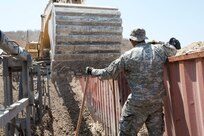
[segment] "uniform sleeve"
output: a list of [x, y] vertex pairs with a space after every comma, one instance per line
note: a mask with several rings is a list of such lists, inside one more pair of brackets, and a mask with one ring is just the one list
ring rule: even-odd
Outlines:
[[170, 43], [165, 43], [167, 44], [163, 44], [163, 48], [165, 53], [167, 57], [170, 57], [176, 55], [177, 51], [175, 47], [174, 46], [169, 44]]
[[123, 71], [125, 65], [124, 61], [123, 56], [120, 56], [120, 57], [112, 62], [111, 63], [109, 66], [103, 69], [92, 69], [92, 74], [93, 76], [97, 76], [101, 79], [112, 79], [110, 78], [116, 79], [120, 72]]

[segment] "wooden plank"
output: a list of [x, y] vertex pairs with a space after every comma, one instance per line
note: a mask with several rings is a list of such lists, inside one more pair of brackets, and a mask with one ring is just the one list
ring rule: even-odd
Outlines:
[[71, 71], [79, 72], [83, 72], [86, 65], [92, 66], [106, 67], [111, 61], [120, 56], [120, 46], [122, 38], [122, 20], [120, 17], [121, 15], [117, 8], [103, 7], [99, 7], [83, 5], [56, 4], [55, 4], [54, 5], [53, 12], [49, 26], [49, 36], [51, 36], [51, 42], [52, 74], [59, 75], [65, 75]]
[[117, 44], [103, 45], [96, 45], [98, 44], [92, 45], [84, 45], [86, 44], [78, 45], [57, 45], [55, 48], [55, 54], [60, 54], [75, 53], [81, 53], [85, 52], [89, 53], [88, 52], [92, 53], [94, 52], [98, 53], [101, 52], [106, 53], [111, 52], [120, 53], [121, 47], [121, 45], [116, 43]]
[[7, 54], [16, 55], [16, 57], [24, 61], [28, 61], [31, 62], [32, 60], [32, 58], [30, 54], [21, 47], [14, 41], [10, 40], [4, 33], [0, 31], [0, 48], [6, 52]]
[[17, 59], [9, 59], [8, 62], [8, 67], [22, 67], [22, 61], [21, 61]]
[[79, 7], [64, 7], [60, 6], [62, 7], [55, 6], [54, 9], [57, 14], [59, 13], [72, 14], [82, 14], [97, 15], [119, 15], [119, 16], [121, 15], [119, 11], [117, 9], [99, 8], [95, 8]]
[[204, 56], [204, 51], [200, 51], [202, 52], [197, 52], [189, 54], [178, 56], [170, 57], [168, 58], [169, 62], [173, 62], [178, 61], [186, 60], [199, 58], [203, 58]]
[[[29, 100], [29, 104], [32, 104], [30, 85], [29, 78], [29, 66], [27, 61], [24, 61], [22, 65], [22, 79], [23, 93], [23, 97], [26, 98], [26, 97], [30, 98]], [[27, 106], [29, 107], [26, 107], [26, 133], [27, 135], [31, 135], [31, 131], [30, 126], [31, 128], [30, 124], [31, 126], [30, 119], [31, 110], [31, 106]]]
[[121, 21], [117, 22], [113, 23], [115, 22], [89, 22], [91, 21], [83, 22], [78, 21], [80, 22], [74, 22], [63, 20], [61, 20], [57, 22], [57, 25], [76, 25], [85, 26], [89, 25], [94, 26], [121, 26], [122, 21], [121, 23]]
[[[13, 102], [12, 87], [12, 79], [10, 70], [8, 66], [8, 60], [10, 59], [6, 58], [3, 58], [3, 77], [4, 87], [3, 85], [4, 89], [4, 107], [10, 106]], [[14, 131], [10, 131], [13, 130], [13, 127], [8, 124], [5, 127], [5, 134], [8, 135], [12, 135], [10, 134]]]
[[99, 61], [53, 61], [52, 64], [52, 68], [51, 66], [52, 72], [51, 74], [54, 74], [57, 78], [58, 76], [60, 77], [61, 75], [65, 77], [72, 74], [76, 74], [79, 73], [84, 74], [86, 66], [89, 66], [97, 68], [104, 68], [108, 66], [112, 61], [113, 60], [102, 61], [103, 60]]
[[85, 8], [92, 9], [99, 9], [114, 10], [118, 10], [118, 8], [107, 6], [97, 6], [93, 5], [81, 4], [71, 4], [65, 3], [67, 4], [63, 3], [64, 4], [60, 3], [54, 3], [54, 6], [56, 7], [60, 7], [64, 8], [62, 7], [67, 8], [80, 8], [81, 9], [82, 8], [87, 9]]
[[27, 106], [28, 106], [29, 101], [28, 98], [24, 98], [22, 99], [17, 102], [16, 102], [10, 106], [5, 110], [0, 112], [1, 113], [0, 116], [0, 127], [3, 127], [11, 120], [16, 116], [17, 116], [17, 114], [21, 111]]
[[50, 15], [52, 10], [52, 6], [53, 7], [51, 2], [49, 3], [48, 3], [41, 18], [41, 33], [42, 31], [43, 33], [46, 26], [46, 22], [47, 24], [50, 18]]
[[84, 53], [85, 54], [79, 53], [81, 54], [55, 54], [54, 59], [56, 61], [60, 61], [58, 60], [64, 61], [62, 60], [69, 61], [93, 61], [91, 60], [95, 61], [97, 60], [100, 61], [114, 60], [112, 59], [116, 58], [120, 56], [120, 53], [86, 53], [88, 54]]
[[10, 92], [12, 89], [11, 82], [9, 76], [8, 60], [8, 59], [9, 58], [3, 58], [3, 79], [4, 87], [3, 85], [4, 89], [4, 105], [5, 107], [11, 105], [11, 101]]
[[122, 32], [122, 27], [118, 26], [106, 26], [108, 25], [102, 26], [94, 26], [90, 25], [88, 26], [72, 25], [57, 25], [56, 30], [57, 35], [62, 35], [66, 36], [64, 35], [75, 34], [89, 34], [87, 35], [94, 34], [100, 34], [104, 35], [107, 34], [121, 34]]
[[118, 16], [112, 15], [114, 16], [97, 16], [91, 15], [93, 16], [81, 15], [74, 16], [72, 15], [73, 16], [68, 15], [64, 16], [60, 15], [58, 15], [57, 14], [56, 19], [57, 24], [63, 24], [70, 25], [74, 24], [79, 25], [106, 25], [108, 24], [114, 26], [121, 26], [122, 22], [122, 19]]
[[43, 96], [42, 91], [42, 82], [41, 78], [40, 65], [37, 65], [37, 89], [39, 93], [39, 100], [38, 98], [39, 104], [39, 110], [40, 108], [39, 112], [39, 116], [41, 119], [42, 115], [43, 108], [42, 101], [42, 96], [43, 98], [42, 94]]
[[122, 38], [122, 35], [74, 35], [62, 36], [58, 36], [57, 34], [56, 39], [56, 43], [58, 44], [70, 42], [82, 42], [86, 43], [86, 42], [90, 43], [95, 42], [110, 42], [114, 43], [116, 42], [120, 42]]
[[[0, 111], [0, 126], [1, 128], [4, 127], [10, 120], [7, 119], [9, 118], [9, 111], [8, 110], [2, 110]], [[9, 133], [7, 132], [7, 133]], [[8, 131], [8, 130], [7, 130]]]

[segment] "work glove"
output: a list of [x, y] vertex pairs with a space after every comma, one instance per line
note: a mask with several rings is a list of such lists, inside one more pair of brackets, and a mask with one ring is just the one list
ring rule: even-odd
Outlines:
[[85, 72], [87, 75], [92, 75], [92, 71], [93, 67], [86, 67]]
[[179, 40], [175, 39], [177, 38], [172, 37], [171, 39], [170, 37], [169, 44], [170, 44], [174, 46], [177, 50], [181, 49], [180, 43]]

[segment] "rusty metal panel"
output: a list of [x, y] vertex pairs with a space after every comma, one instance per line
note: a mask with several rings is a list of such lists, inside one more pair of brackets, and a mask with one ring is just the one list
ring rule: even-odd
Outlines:
[[[164, 136], [204, 136], [204, 52], [199, 53], [195, 53], [190, 55], [181, 56], [177, 57], [169, 58], [169, 63], [165, 66], [164, 77], [164, 83], [166, 87], [167, 91], [166, 95], [164, 99], [165, 127], [165, 131]], [[117, 81], [109, 80], [100, 80], [97, 78], [90, 77], [86, 100], [88, 106], [93, 118], [103, 124], [106, 136], [116, 136], [118, 132], [118, 124], [121, 112], [122, 106], [127, 98], [127, 97], [130, 92], [127, 82], [123, 74], [121, 74]], [[85, 80], [81, 79], [82, 88], [84, 88]]]
[[[99, 122], [102, 123], [105, 131], [105, 135], [108, 136], [117, 136], [118, 130], [118, 126], [121, 110], [121, 102], [120, 104], [121, 96], [120, 97], [121, 92], [119, 90], [119, 85], [117, 81], [111, 80], [103, 80], [103, 81], [93, 77], [88, 77], [90, 78], [89, 81], [88, 89], [86, 95], [86, 100], [87, 106], [89, 109], [94, 120]], [[82, 88], [84, 88], [86, 80], [83, 79], [85, 78], [81, 78], [80, 80]]]
[[166, 67], [166, 73], [164, 78], [166, 82], [167, 90], [167, 95], [165, 99], [165, 108], [166, 130], [165, 135], [172, 136], [178, 136], [182, 135], [189, 136], [204, 136], [204, 57], [204, 52], [199, 52], [201, 53], [197, 53], [176, 57], [170, 58], [169, 61], [168, 67]]
[[[118, 81], [110, 80], [99, 80], [98, 78], [90, 77], [89, 78], [89, 82], [88, 89], [86, 93], [86, 100], [87, 106], [89, 109], [94, 120], [99, 122], [102, 123], [105, 131], [105, 135], [108, 136], [117, 136], [118, 130], [119, 119], [120, 117], [122, 106], [127, 98], [127, 97], [130, 92], [127, 82], [124, 77], [122, 73], [117, 80]], [[85, 78], [81, 78], [80, 81], [82, 88], [82, 90], [84, 90], [86, 81]]]

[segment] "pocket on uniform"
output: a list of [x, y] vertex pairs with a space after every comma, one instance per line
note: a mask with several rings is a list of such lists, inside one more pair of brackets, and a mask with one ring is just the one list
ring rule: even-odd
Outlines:
[[124, 114], [121, 118], [119, 122], [119, 129], [122, 131], [127, 131], [131, 129], [132, 127], [132, 123], [134, 116], [135, 115], [129, 114], [129, 116], [127, 112], [126, 114]]

